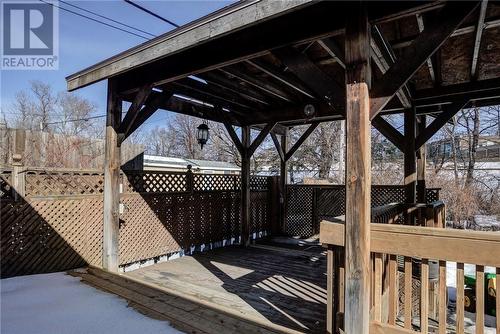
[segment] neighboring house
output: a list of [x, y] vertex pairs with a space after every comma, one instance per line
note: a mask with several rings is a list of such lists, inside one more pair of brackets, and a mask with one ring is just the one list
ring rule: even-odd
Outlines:
[[235, 175], [240, 174], [241, 168], [232, 163], [226, 162], [179, 158], [148, 155], [144, 155], [143, 170], [170, 171], [187, 171], [189, 164], [191, 167], [193, 172], [207, 174], [231, 174]]
[[[495, 135], [479, 136], [476, 158], [477, 161], [500, 161], [500, 136]], [[431, 142], [427, 146], [428, 157], [433, 161], [443, 160], [451, 157], [452, 153], [452, 143], [451, 139], [443, 139]], [[467, 159], [467, 154], [469, 142], [469, 138], [465, 136], [457, 136], [455, 139], [455, 144], [457, 148], [457, 154], [459, 159]]]

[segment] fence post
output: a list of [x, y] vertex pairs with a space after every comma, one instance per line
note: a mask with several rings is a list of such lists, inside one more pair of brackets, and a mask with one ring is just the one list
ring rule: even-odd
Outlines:
[[194, 187], [192, 167], [193, 166], [189, 165], [187, 167], [187, 174], [186, 172], [187, 177], [186, 190], [191, 193], [194, 191]]
[[24, 167], [25, 143], [26, 131], [22, 129], [16, 129], [15, 132], [14, 147], [14, 151], [12, 157], [13, 172], [12, 175], [12, 182], [14, 190], [14, 197], [15, 201], [21, 200], [25, 195], [25, 171]]
[[280, 196], [279, 183], [280, 181], [279, 176], [274, 176], [270, 178], [270, 190], [268, 187], [268, 204], [270, 205], [270, 209], [268, 211], [270, 216], [269, 219], [271, 226], [271, 234], [276, 235], [280, 233], [281, 223], [280, 219], [276, 219], [279, 217], [281, 203], [280, 202]]

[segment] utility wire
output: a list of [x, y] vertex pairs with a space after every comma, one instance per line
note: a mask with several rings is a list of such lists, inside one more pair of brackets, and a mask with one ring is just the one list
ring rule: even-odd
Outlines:
[[149, 14], [171, 25], [177, 28], [181, 27], [177, 24], [161, 16], [142, 6], [130, 0], [123, 0], [127, 3]]
[[115, 29], [144, 39], [149, 41], [149, 38], [130, 31], [107, 23], [76, 12], [63, 7], [61, 7], [52, 3], [47, 2], [43, 0], [38, 0], [41, 2], [52, 6], [65, 11], [73, 14], [87, 19], [104, 25]]
[[137, 31], [148, 35], [152, 37], [156, 37], [157, 36], [146, 31], [140, 29], [121, 22], [100, 14], [75, 5], [63, 0], [59, 0], [59, 2], [72, 7], [96, 16], [110, 21], [121, 25], [126, 27]]

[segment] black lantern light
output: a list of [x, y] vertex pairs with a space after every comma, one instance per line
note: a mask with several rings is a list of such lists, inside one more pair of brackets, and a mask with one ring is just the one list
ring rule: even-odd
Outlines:
[[201, 147], [202, 150], [203, 148], [203, 146], [207, 143], [209, 136], [209, 129], [208, 125], [204, 122], [198, 126], [197, 129], [197, 140]]

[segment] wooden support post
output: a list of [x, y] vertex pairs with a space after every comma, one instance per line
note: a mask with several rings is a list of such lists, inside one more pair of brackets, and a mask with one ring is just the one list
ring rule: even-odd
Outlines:
[[241, 221], [242, 225], [241, 234], [241, 245], [245, 246], [245, 247], [250, 245], [250, 158], [249, 149], [251, 140], [250, 135], [250, 126], [245, 126], [241, 128], [242, 134], [242, 149], [241, 158], [242, 162], [241, 169]]
[[108, 82], [106, 133], [105, 144], [104, 179], [104, 215], [103, 238], [103, 255], [102, 260], [103, 269], [113, 272], [118, 272], [119, 258], [119, 197], [120, 158], [120, 147], [118, 141], [118, 130], [121, 121], [122, 101], [118, 96], [115, 87], [115, 83], [111, 78]]
[[346, 141], [347, 145], [346, 156], [346, 211], [345, 234], [345, 308], [344, 329], [345, 333], [369, 334], [370, 315], [370, 208], [371, 200], [370, 196], [371, 178], [371, 136], [369, 87], [370, 89], [370, 30], [366, 10], [363, 3], [355, 3], [346, 20], [345, 42], [346, 76]]
[[25, 154], [26, 132], [24, 129], [15, 129], [14, 147], [14, 151], [12, 157], [12, 162], [13, 168], [12, 175], [12, 179], [14, 191], [13, 195], [15, 201], [21, 200], [25, 195], [25, 175], [24, 162]]
[[[406, 197], [406, 203], [415, 203], [416, 199], [416, 182], [417, 178], [415, 145], [416, 123], [416, 108], [412, 108], [405, 111], [404, 116], [404, 135], [405, 139], [404, 152], [404, 181]], [[412, 213], [408, 213], [407, 224], [414, 225], [414, 219], [415, 215]]]
[[[288, 181], [288, 168], [287, 170], [288, 164], [284, 157], [280, 161], [280, 221], [281, 231], [283, 234], [285, 230], [286, 218], [286, 195], [287, 197], [286, 189]], [[286, 153], [288, 150], [288, 137], [289, 135], [287, 127], [286, 133], [281, 138], [281, 150]]]
[[[426, 182], [425, 178], [426, 174], [426, 148], [425, 144], [418, 149], [417, 154], [417, 201], [420, 203], [426, 203]], [[421, 133], [425, 130], [426, 124], [426, 115], [419, 116], [419, 121], [417, 127], [417, 135]]]

